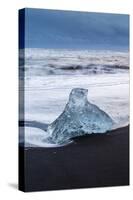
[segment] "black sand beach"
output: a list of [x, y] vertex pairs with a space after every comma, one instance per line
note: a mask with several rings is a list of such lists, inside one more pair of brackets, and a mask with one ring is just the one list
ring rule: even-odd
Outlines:
[[25, 188], [21, 181], [19, 188], [24, 191], [31, 191], [52, 190], [63, 189], [84, 188], [95, 187], [114, 186], [118, 186], [129, 185], [129, 127], [125, 127], [109, 132], [104, 135], [91, 135], [79, 137], [74, 139], [74, 143], [72, 143], [67, 146], [55, 148], [37, 148], [39, 147], [24, 149], [24, 157], [23, 156], [23, 149], [24, 148], [20, 147], [19, 152], [19, 157], [23, 158], [24, 158], [24, 171], [23, 171], [22, 158], [20, 164], [20, 177], [23, 176], [23, 172], [25, 173]]

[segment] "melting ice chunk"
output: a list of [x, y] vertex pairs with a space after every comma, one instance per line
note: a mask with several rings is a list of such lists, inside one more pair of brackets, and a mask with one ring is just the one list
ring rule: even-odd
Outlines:
[[66, 105], [64, 110], [60, 116], [52, 123], [48, 126], [48, 132], [53, 141], [59, 144], [63, 143], [71, 138], [87, 134], [98, 133], [105, 133], [106, 131], [111, 129], [113, 125], [113, 121], [110, 116], [95, 105], [88, 102], [87, 97], [88, 91], [87, 89], [77, 88], [73, 88], [70, 94], [68, 103]]

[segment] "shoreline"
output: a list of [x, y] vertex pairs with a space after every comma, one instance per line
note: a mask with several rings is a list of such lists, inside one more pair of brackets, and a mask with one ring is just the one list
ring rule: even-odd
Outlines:
[[120, 186], [129, 185], [129, 126], [109, 132], [112, 134], [90, 135], [80, 137], [74, 139], [74, 143], [72, 143], [66, 146], [49, 148], [32, 147], [27, 150], [21, 147], [19, 148], [19, 152], [20, 158], [24, 154], [24, 168], [25, 186], [22, 190], [28, 192], [32, 191], [53, 190], [65, 189], [88, 188], [95, 187], [116, 186]]

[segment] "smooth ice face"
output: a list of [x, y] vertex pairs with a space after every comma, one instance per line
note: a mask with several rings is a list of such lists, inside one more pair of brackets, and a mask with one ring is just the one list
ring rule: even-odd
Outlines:
[[108, 114], [103, 111], [95, 105], [88, 102], [87, 97], [88, 89], [76, 88], [72, 90], [70, 94], [69, 99], [69, 100], [62, 114], [52, 123], [48, 126], [48, 132], [50, 136], [55, 143], [60, 143], [60, 144], [65, 142], [71, 138], [87, 134], [98, 133], [104, 133], [112, 128], [113, 124], [113, 121]]
[[68, 105], [71, 107], [75, 107], [73, 106], [77, 107], [81, 107], [85, 106], [85, 105], [87, 102], [87, 98], [88, 90], [86, 89], [78, 88], [74, 88], [76, 89], [72, 89], [72, 90], [69, 97], [69, 101]]

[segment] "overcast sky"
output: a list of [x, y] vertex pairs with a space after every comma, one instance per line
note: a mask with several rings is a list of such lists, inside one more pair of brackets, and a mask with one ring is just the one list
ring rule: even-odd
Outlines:
[[129, 43], [129, 16], [122, 14], [113, 14], [81, 12], [69, 11], [46, 10], [42, 9], [25, 9], [25, 46], [31, 48], [71, 48], [100, 49], [128, 49]]

